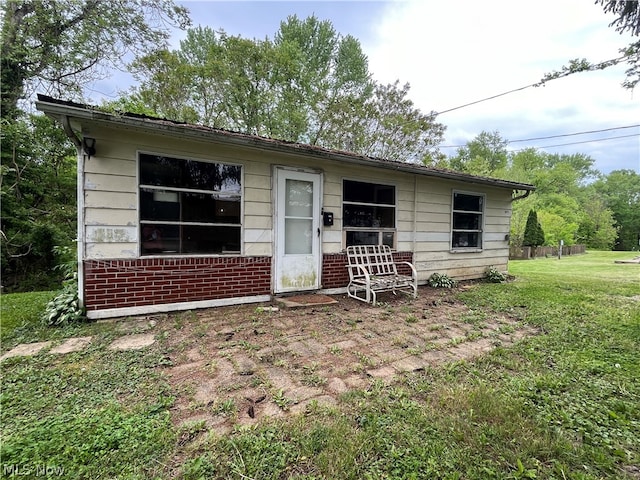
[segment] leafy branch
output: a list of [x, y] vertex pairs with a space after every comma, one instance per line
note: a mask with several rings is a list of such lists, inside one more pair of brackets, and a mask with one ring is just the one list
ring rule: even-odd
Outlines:
[[588, 71], [596, 71], [605, 69], [625, 62], [632, 66], [626, 72], [626, 79], [622, 84], [624, 88], [633, 89], [640, 80], [640, 41], [631, 44], [627, 47], [620, 50], [621, 56], [616, 58], [596, 63], [592, 63], [586, 59], [574, 59], [570, 60], [568, 65], [563, 66], [560, 70], [545, 74], [543, 78], [537, 83], [532, 85], [536, 87], [543, 86], [549, 81], [566, 77], [573, 74]]

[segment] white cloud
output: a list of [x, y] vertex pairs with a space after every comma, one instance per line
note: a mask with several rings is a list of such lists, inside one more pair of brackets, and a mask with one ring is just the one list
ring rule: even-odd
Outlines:
[[[397, 79], [411, 84], [410, 96], [418, 108], [425, 112], [448, 109], [537, 82], [547, 73], [558, 70], [572, 58], [586, 58], [593, 62], [618, 57], [618, 49], [630, 43], [632, 37], [620, 35], [608, 25], [614, 18], [604, 14], [600, 6], [585, 0], [539, 0], [532, 2], [509, 0], [403, 0], [390, 2], [343, 1], [339, 2], [296, 1], [284, 2], [217, 1], [187, 2], [193, 13], [194, 24], [206, 25], [248, 38], [263, 38], [274, 34], [281, 20], [294, 13], [303, 18], [312, 14], [330, 21], [342, 35], [352, 34], [361, 41], [375, 79], [381, 82], [392, 82]], [[624, 77], [624, 65], [597, 72], [582, 73], [549, 82], [545, 87], [532, 88], [441, 115], [438, 119], [447, 126], [445, 144], [463, 144], [482, 131], [499, 131], [503, 137], [511, 140], [600, 129], [640, 123], [639, 87], [635, 94], [620, 87]], [[596, 167], [606, 173], [613, 169], [630, 168], [640, 172], [640, 137], [554, 149], [554, 153], [589, 153], [596, 161]], [[130, 75], [119, 74], [109, 81], [96, 83], [92, 97], [115, 97], [118, 90], [125, 90], [134, 83]], [[536, 142], [530, 145], [541, 146], [590, 139], [586, 137], [568, 137], [554, 140], [550, 143]], [[177, 32], [172, 42], [175, 47], [184, 34]], [[629, 130], [613, 131], [610, 136], [633, 133]], [[513, 148], [521, 148], [529, 145], [518, 143]]]
[[[377, 24], [375, 40], [364, 45], [375, 80], [388, 82], [398, 79], [411, 84], [411, 98], [422, 111], [441, 111], [537, 82], [547, 73], [558, 70], [572, 58], [586, 58], [591, 61], [602, 61], [619, 56], [618, 49], [631, 42], [631, 37], [618, 34], [609, 24], [613, 18], [604, 14], [600, 6], [581, 0], [522, 2], [496, 0], [443, 2], [444, 1], [417, 1], [392, 2]], [[640, 123], [640, 110], [637, 97], [620, 87], [625, 67], [614, 67], [603, 71], [582, 73], [549, 82], [543, 87], [531, 88], [442, 115], [438, 119], [448, 127], [446, 143], [465, 143], [483, 130], [498, 130], [504, 138], [516, 139], [567, 133]], [[640, 170], [640, 147], [637, 138], [627, 139], [625, 156], [616, 160], [615, 168], [629, 168]], [[602, 144], [590, 152], [590, 144], [582, 144], [562, 153], [582, 152], [592, 155], [598, 168], [610, 172], [613, 163], [610, 159], [596, 158], [595, 151], [602, 155]], [[568, 137], [565, 141], [589, 139], [584, 137]], [[612, 142], [612, 149], [618, 148], [621, 142]], [[565, 143], [560, 139], [552, 143]]]

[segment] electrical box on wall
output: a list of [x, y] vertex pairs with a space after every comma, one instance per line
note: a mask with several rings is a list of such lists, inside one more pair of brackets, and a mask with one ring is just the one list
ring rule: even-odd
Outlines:
[[323, 225], [326, 226], [333, 226], [334, 222], [334, 214], [331, 212], [323, 212]]

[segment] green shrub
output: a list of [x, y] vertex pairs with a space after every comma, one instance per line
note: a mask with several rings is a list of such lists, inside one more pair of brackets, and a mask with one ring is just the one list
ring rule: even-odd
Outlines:
[[535, 247], [543, 245], [545, 241], [545, 235], [541, 225], [537, 217], [537, 212], [534, 210], [530, 210], [526, 223], [523, 241], [523, 246], [530, 246]]
[[54, 247], [53, 251], [58, 258], [60, 262], [55, 268], [61, 271], [65, 276], [63, 287], [52, 300], [49, 301], [42, 316], [43, 323], [48, 326], [57, 326], [80, 322], [86, 320], [85, 309], [81, 306], [78, 293], [78, 285], [75, 256], [73, 251], [68, 247]]
[[493, 266], [489, 266], [485, 272], [484, 279], [492, 283], [501, 283], [507, 280], [507, 276], [498, 270]]
[[86, 320], [85, 312], [84, 308], [80, 305], [77, 280], [70, 280], [65, 282], [63, 289], [48, 303], [43, 314], [42, 319], [43, 323], [49, 326], [57, 326], [80, 322]]
[[457, 285], [457, 281], [451, 278], [446, 274], [434, 273], [429, 277], [428, 282], [431, 287], [440, 288], [452, 288]]

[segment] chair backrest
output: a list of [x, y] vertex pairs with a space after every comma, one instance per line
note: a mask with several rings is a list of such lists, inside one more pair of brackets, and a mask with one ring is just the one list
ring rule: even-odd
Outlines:
[[359, 245], [357, 246], [351, 246], [347, 247], [347, 255], [349, 271], [353, 278], [363, 277], [357, 268], [350, 268], [359, 265], [366, 269], [370, 275], [398, 275], [390, 247], [386, 245]]

